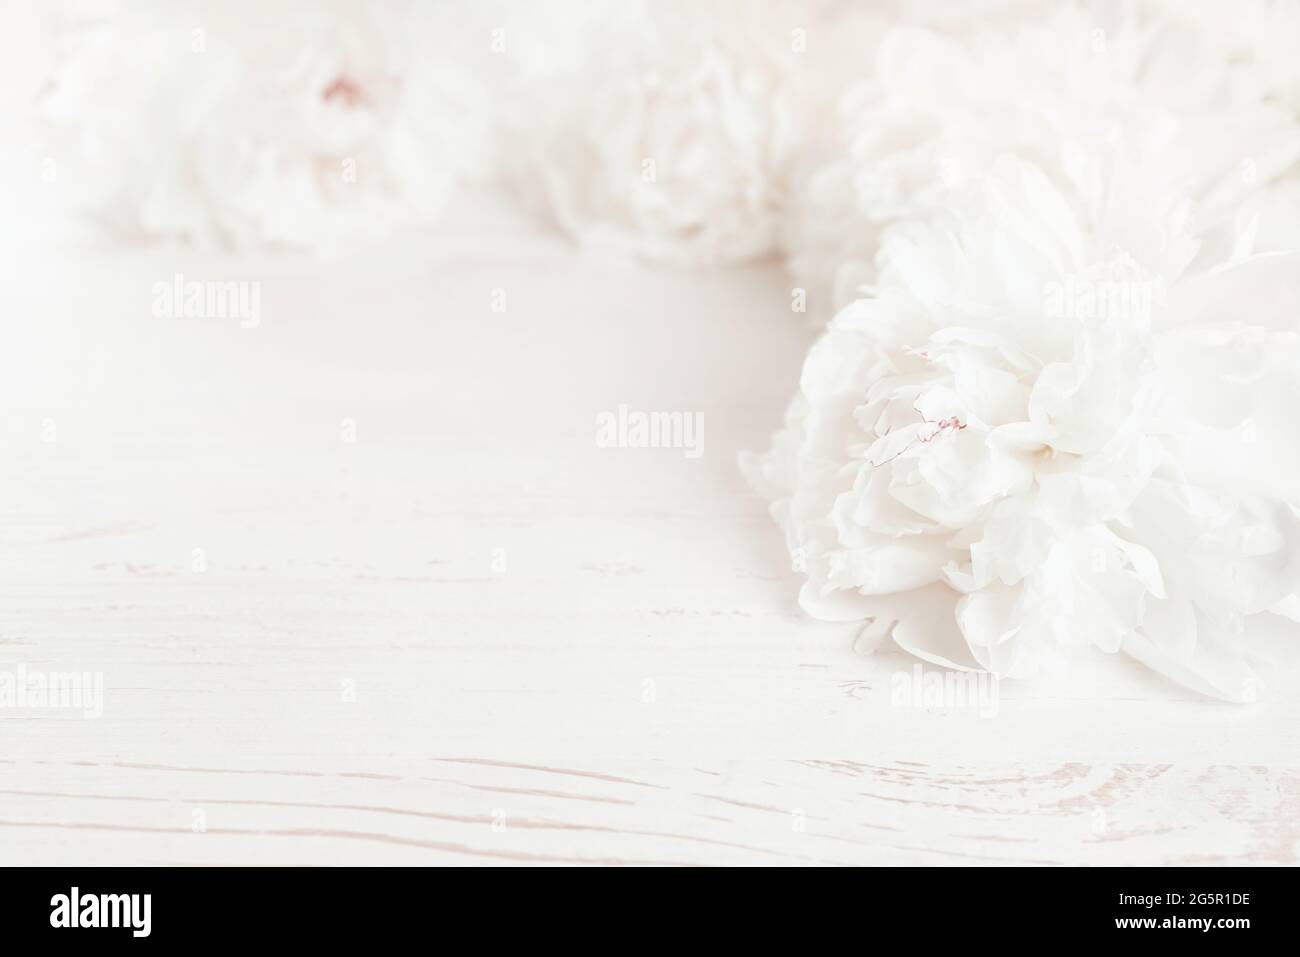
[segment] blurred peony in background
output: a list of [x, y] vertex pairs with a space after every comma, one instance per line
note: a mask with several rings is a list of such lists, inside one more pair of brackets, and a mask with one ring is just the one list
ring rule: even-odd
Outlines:
[[78, 199], [109, 228], [127, 237], [156, 237], [241, 247], [264, 244], [327, 250], [382, 236], [396, 227], [434, 217], [456, 184], [491, 174], [492, 101], [465, 43], [466, 18], [456, 4], [353, 3], [180, 3], [140, 2], [71, 5], [58, 9], [47, 26], [56, 56], [50, 80], [36, 104], [50, 153], [63, 159], [83, 191]]
[[59, 2], [16, 17], [13, 39], [24, 87], [41, 77], [35, 108], [42, 161], [57, 165], [70, 200], [119, 235], [246, 247], [265, 243], [328, 252], [435, 219], [454, 189], [493, 182], [581, 244], [671, 263], [709, 265], [782, 255], [823, 321], [871, 281], [884, 228], [943, 208], [1007, 152], [1035, 162], [1088, 215], [1096, 215], [1108, 167], [1125, 150], [1162, 167], [1162, 188], [1186, 194], [1204, 231], [1233, 216], [1268, 249], [1293, 243], [1300, 74], [1289, 42], [1300, 29], [1298, 6], [1286, 0], [1250, 0], [1229, 11], [1212, 2], [931, 3], [625, 2], [610, 4], [383, 0], [371, 3]]

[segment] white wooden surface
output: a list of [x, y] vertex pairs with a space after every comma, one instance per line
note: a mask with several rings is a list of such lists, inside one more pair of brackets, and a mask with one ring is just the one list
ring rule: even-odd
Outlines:
[[[1076, 682], [1002, 686], [998, 714], [894, 707], [890, 679], [912, 661], [854, 647], [854, 629], [804, 619], [779, 535], [735, 470], [736, 451], [763, 444], [790, 395], [810, 332], [789, 311], [789, 289], [775, 266], [707, 274], [647, 269], [585, 257], [492, 199], [459, 204], [443, 229], [324, 265], [304, 258], [112, 247], [81, 239], [19, 243], [7, 251], [1, 384], [0, 667], [103, 671], [107, 702], [98, 721], [67, 711], [0, 710], [0, 863], [662, 863], [666, 864], [1295, 863], [1300, 839], [1300, 771], [1295, 698], [1280, 693], [1248, 709], [1207, 702], [1115, 660]], [[261, 281], [262, 326], [153, 318], [150, 287], [179, 271], [188, 278]], [[595, 447], [595, 414], [618, 407], [703, 412], [705, 454]], [[492, 289], [506, 290], [507, 312], [491, 312]], [[343, 420], [355, 421], [356, 442], [343, 441]]]

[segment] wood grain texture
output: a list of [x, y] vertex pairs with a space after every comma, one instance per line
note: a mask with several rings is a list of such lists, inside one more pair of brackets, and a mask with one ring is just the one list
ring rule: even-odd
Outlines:
[[[812, 334], [790, 311], [790, 290], [775, 266], [702, 273], [648, 269], [585, 257], [487, 197], [459, 205], [445, 228], [335, 262], [67, 243], [16, 249], [8, 288], [16, 339], [0, 358], [3, 464], [1, 667], [103, 672], [105, 713], [0, 709], [0, 863], [1194, 864], [1294, 864], [1300, 835], [1300, 714], [1287, 693], [1242, 709], [1206, 701], [1116, 660], [1080, 664], [1078, 674], [1000, 687], [994, 716], [959, 707], [900, 707], [892, 688], [911, 660], [857, 643], [855, 629], [806, 620], [779, 535], [734, 468], [737, 451], [761, 445], [780, 418]], [[155, 319], [150, 288], [180, 272], [188, 278], [261, 282], [262, 324]], [[597, 448], [594, 416], [623, 402], [633, 409], [702, 412], [705, 451]], [[492, 312], [493, 290], [505, 290], [507, 311]]]
[[[333, 770], [340, 763], [317, 758], [296, 771], [287, 767], [191, 768], [118, 762], [6, 762], [5, 769], [32, 787], [4, 789], [3, 840], [17, 853], [12, 863], [114, 861], [157, 864], [231, 864], [255, 861], [302, 864], [544, 863], [567, 864], [1010, 864], [1291, 864], [1300, 832], [1300, 772], [1241, 766], [1033, 764], [941, 770], [912, 762], [875, 766], [850, 762], [742, 762], [690, 768], [659, 761], [603, 761], [599, 770], [472, 758], [432, 759], [401, 771]], [[375, 768], [383, 762], [360, 761], [344, 766]]]

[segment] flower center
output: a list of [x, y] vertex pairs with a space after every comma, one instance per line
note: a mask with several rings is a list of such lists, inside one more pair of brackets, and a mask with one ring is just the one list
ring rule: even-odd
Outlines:
[[322, 99], [327, 102], [337, 102], [347, 108], [353, 108], [365, 102], [366, 98], [365, 93], [361, 86], [351, 78], [345, 75], [338, 75], [331, 84], [322, 91]]

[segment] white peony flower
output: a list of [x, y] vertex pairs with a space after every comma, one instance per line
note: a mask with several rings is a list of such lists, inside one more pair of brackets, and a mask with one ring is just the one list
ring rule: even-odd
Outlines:
[[802, 21], [779, 15], [777, 8], [711, 0], [703, 3], [621, 3], [601, 8], [545, 5], [527, 25], [517, 24], [511, 34], [524, 64], [515, 124], [515, 179], [521, 190], [582, 245], [612, 249], [653, 260], [687, 264], [735, 262], [767, 256], [775, 251], [787, 165], [800, 117], [797, 73], [804, 64], [796, 31]]
[[806, 157], [784, 227], [784, 242], [795, 278], [827, 312], [852, 301], [873, 278], [881, 236], [888, 225], [942, 209], [987, 172], [995, 158], [1006, 151], [1033, 160], [1059, 188], [1076, 196], [1086, 223], [1104, 201], [1108, 173], [1096, 160], [1115, 142], [1144, 142], [1164, 153], [1166, 188], [1196, 199], [1204, 230], [1236, 214], [1249, 196], [1259, 194], [1296, 164], [1300, 146], [1296, 117], [1256, 84], [1241, 83], [1231, 69], [1228, 49], [1201, 18], [1143, 5], [1117, 6], [1094, 3], [1014, 8], [993, 26], [954, 35], [934, 28], [903, 27], [891, 31], [883, 41], [872, 72], [842, 92], [835, 140]]
[[[1300, 33], [1300, 4], [1290, 0], [1244, 0], [1229, 5], [1211, 0], [1191, 0], [1191, 4], [1175, 5], [1185, 15], [1194, 14], [1214, 44], [1241, 102], [1268, 104], [1300, 126], [1300, 59], [1294, 49]], [[1254, 158], [1248, 156], [1242, 163], [1243, 176], [1258, 179], [1257, 187], [1245, 201], [1237, 217], [1244, 228], [1256, 229], [1259, 249], [1300, 248], [1300, 163], [1294, 162], [1275, 180], [1267, 168], [1261, 177]]]
[[1203, 25], [1206, 36], [1219, 47], [1221, 56], [1236, 83], [1251, 97], [1274, 101], [1300, 116], [1300, 62], [1295, 54], [1296, 39], [1300, 34], [1300, 5], [1291, 0], [1238, 0], [1230, 5], [1214, 0], [1164, 0], [1170, 10], [1194, 18]]
[[[71, 182], [83, 184], [81, 200], [112, 225], [127, 232], [237, 245], [264, 243], [327, 249], [428, 217], [439, 208], [454, 182], [485, 163], [489, 102], [465, 70], [448, 61], [450, 8], [411, 8], [402, 3], [305, 5], [274, 1], [260, 4], [200, 4], [197, 8], [166, 3], [106, 4], [91, 13], [67, 17], [60, 27], [60, 61], [39, 109], [56, 155], [71, 160]], [[437, 9], [444, 14], [432, 24], [423, 18]]]
[[1244, 244], [1214, 268], [1190, 268], [1198, 256], [1186, 203], [1172, 205], [1133, 169], [1113, 179], [1093, 229], [1040, 169], [1006, 156], [970, 189], [957, 214], [898, 228], [887, 236], [877, 292], [839, 312], [806, 360], [797, 396], [769, 453], [742, 462], [755, 485], [769, 496], [805, 582], [800, 601], [809, 614], [833, 620], [873, 620], [872, 630], [928, 661], [1018, 678], [1087, 648], [1125, 652], [1200, 692], [1240, 701], [1256, 694], [1256, 665], [1281, 644], [1300, 646], [1300, 428], [1300, 253], [1253, 254]]

